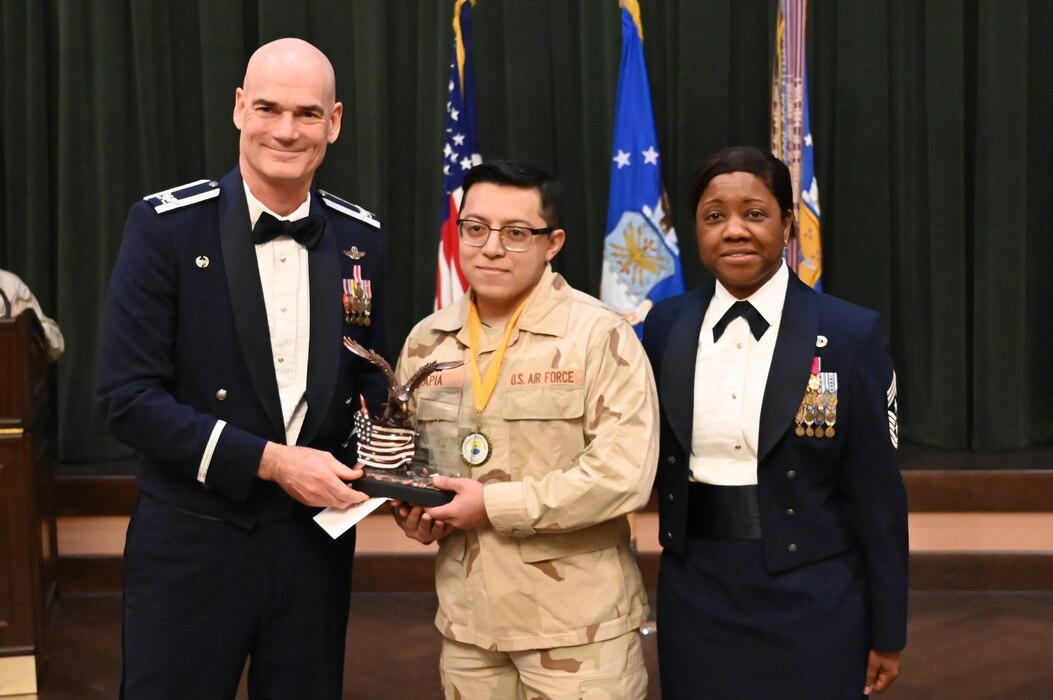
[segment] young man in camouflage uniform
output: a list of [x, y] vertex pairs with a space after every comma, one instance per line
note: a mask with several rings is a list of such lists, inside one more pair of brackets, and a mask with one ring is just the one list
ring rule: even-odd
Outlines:
[[472, 289], [469, 296], [419, 322], [404, 345], [397, 372], [402, 383], [426, 362], [464, 360], [463, 367], [432, 375], [414, 398], [419, 444], [437, 475], [434, 484], [457, 494], [448, 505], [430, 508], [394, 503], [395, 516], [409, 536], [424, 542], [440, 540], [436, 579], [439, 607], [435, 623], [445, 637], [440, 665], [446, 698], [644, 698], [648, 681], [637, 629], [648, 614], [647, 598], [632, 549], [627, 515], [646, 503], [656, 468], [658, 415], [655, 386], [647, 359], [631, 327], [597, 300], [575, 290], [548, 266], [566, 240], [558, 221], [559, 184], [534, 166], [497, 161], [475, 166], [465, 178], [459, 226], [461, 267]]

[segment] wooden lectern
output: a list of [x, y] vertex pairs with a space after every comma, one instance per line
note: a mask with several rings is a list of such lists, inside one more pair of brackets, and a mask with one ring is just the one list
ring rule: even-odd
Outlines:
[[45, 337], [35, 312], [28, 310], [14, 318], [0, 318], [0, 695], [35, 693], [37, 680], [47, 661], [46, 633], [57, 596], [57, 547], [52, 483], [55, 458], [55, 413], [49, 379], [48, 356]]

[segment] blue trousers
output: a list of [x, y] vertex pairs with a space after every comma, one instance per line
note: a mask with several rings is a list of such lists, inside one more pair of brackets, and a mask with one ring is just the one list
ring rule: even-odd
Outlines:
[[180, 699], [223, 700], [234, 698], [247, 660], [250, 698], [341, 698], [354, 538], [353, 531], [334, 541], [311, 520], [307, 509], [297, 510], [291, 518], [258, 524], [249, 530], [216, 519], [190, 514], [143, 494], [129, 524], [124, 559], [123, 663], [121, 697], [130, 700]]

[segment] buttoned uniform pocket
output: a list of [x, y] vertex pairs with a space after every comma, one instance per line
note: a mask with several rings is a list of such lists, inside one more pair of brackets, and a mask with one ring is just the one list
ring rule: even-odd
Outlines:
[[576, 464], [578, 458], [587, 445], [584, 427], [586, 393], [584, 387], [550, 387], [510, 391], [505, 394], [502, 416], [508, 426], [510, 449], [509, 465], [513, 481], [527, 476], [539, 478], [556, 469], [565, 471]]
[[503, 416], [504, 420], [555, 420], [580, 419], [584, 415], [585, 387], [550, 387], [510, 391], [506, 394]]
[[419, 421], [456, 421], [459, 413], [460, 402], [459, 395], [452, 392], [430, 392], [422, 395], [418, 398], [416, 416]]
[[458, 418], [460, 410], [460, 391], [428, 391], [418, 395], [415, 415], [417, 436], [416, 441], [417, 457], [426, 461], [432, 470], [450, 476], [465, 476], [460, 457], [460, 445], [458, 433]]

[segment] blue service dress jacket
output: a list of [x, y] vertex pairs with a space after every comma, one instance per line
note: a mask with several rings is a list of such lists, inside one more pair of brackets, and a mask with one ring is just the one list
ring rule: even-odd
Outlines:
[[[895, 651], [905, 647], [908, 579], [907, 502], [897, 460], [895, 376], [878, 314], [812, 290], [791, 273], [779, 331], [763, 397], [758, 440], [758, 495], [765, 564], [772, 574], [818, 562], [856, 548], [864, 566], [870, 622], [870, 647], [883, 651]], [[710, 287], [657, 303], [646, 318], [643, 338], [659, 388], [661, 423], [660, 455], [656, 486], [660, 507], [660, 542], [668, 552], [683, 553], [687, 536], [689, 463], [694, 402], [694, 378], [700, 326], [713, 293]], [[839, 386], [835, 437], [820, 439], [797, 435], [795, 419], [818, 356], [822, 372], [835, 372]]]
[[[101, 410], [113, 435], [141, 454], [137, 482], [142, 491], [177, 508], [249, 527], [258, 521], [286, 518], [298, 505], [276, 484], [256, 477], [265, 442], [286, 442], [264, 301], [241, 172], [237, 168], [218, 181], [203, 181], [148, 197], [131, 207], [120, 252], [111, 278], [102, 337], [98, 394]], [[384, 354], [384, 244], [377, 220], [355, 205], [312, 188], [310, 212], [327, 220], [321, 242], [309, 254], [310, 335], [306, 395], [308, 408], [297, 443], [332, 452], [353, 465], [354, 444], [344, 449], [360, 393], [376, 409], [387, 395], [386, 379], [373, 367], [342, 348], [345, 335]], [[371, 325], [348, 323], [343, 306], [344, 281], [357, 278], [372, 283]], [[219, 420], [226, 422], [216, 441], [213, 434]]]

